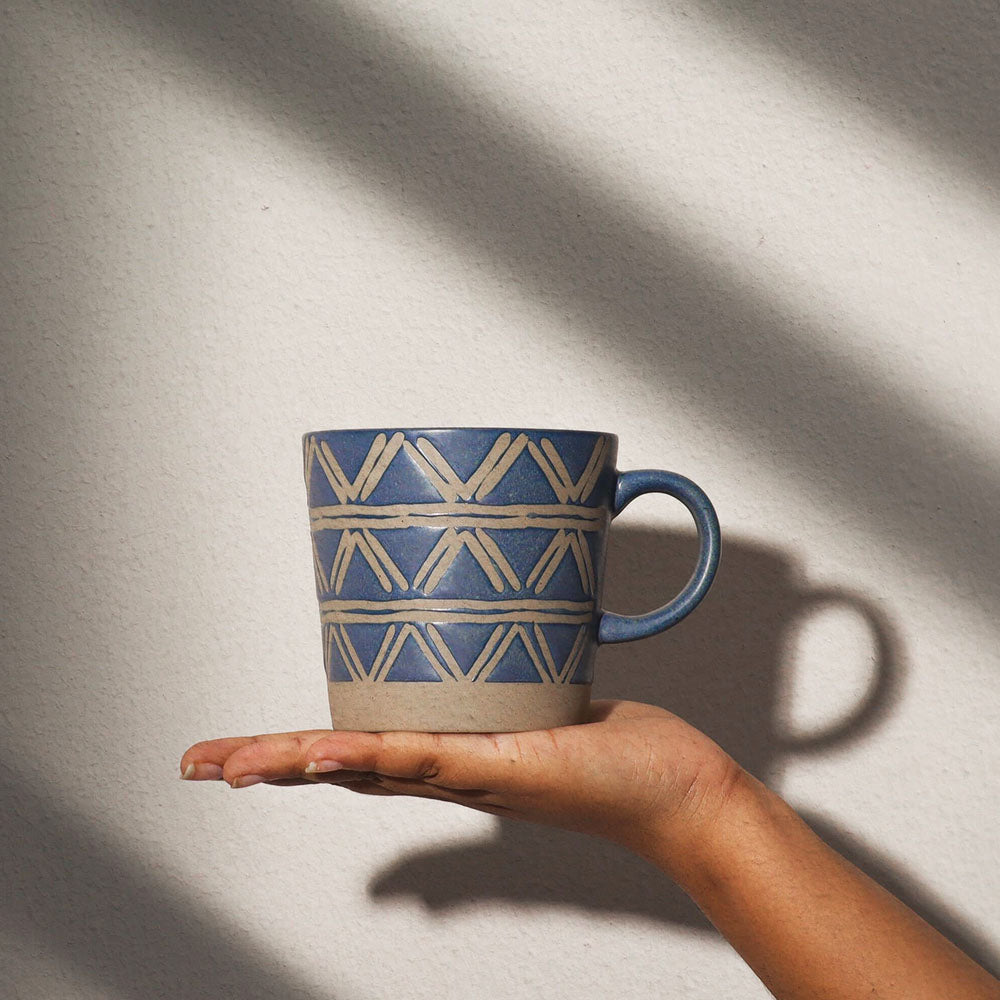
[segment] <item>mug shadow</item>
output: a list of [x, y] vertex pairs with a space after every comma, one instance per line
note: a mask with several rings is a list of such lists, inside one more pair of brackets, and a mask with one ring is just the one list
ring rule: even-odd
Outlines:
[[[763, 782], [773, 784], [790, 755], [817, 752], [861, 738], [888, 714], [895, 703], [902, 669], [900, 644], [885, 613], [861, 595], [840, 589], [809, 589], [788, 553], [731, 535], [724, 540], [722, 561], [711, 592], [693, 616], [663, 635], [643, 642], [601, 648], [593, 697], [637, 700], [664, 706], [706, 732]], [[415, 899], [434, 912], [499, 900], [525, 905], [559, 906], [597, 913], [635, 916], [671, 925], [711, 931], [712, 927], [690, 899], [667, 879], [652, 877], [650, 864], [616, 845], [580, 834], [500, 819], [493, 839], [408, 855], [374, 876], [368, 891], [377, 900]], [[783, 735], [779, 724], [783, 663], [792, 627], [818, 606], [832, 604], [850, 607], [865, 622], [872, 638], [873, 670], [869, 688], [849, 716], [811, 735]], [[650, 595], [679, 591], [696, 559], [697, 541], [693, 534], [619, 525], [611, 536], [605, 606], [635, 612], [651, 604]], [[890, 860], [822, 816], [804, 816], [825, 841], [893, 893], [985, 967], [995, 971], [999, 963], [988, 942]]]

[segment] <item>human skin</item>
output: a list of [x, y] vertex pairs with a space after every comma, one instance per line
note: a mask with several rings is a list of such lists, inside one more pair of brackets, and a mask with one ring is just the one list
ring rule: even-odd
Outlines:
[[712, 740], [665, 709], [630, 701], [597, 701], [586, 724], [530, 732], [487, 734], [370, 733], [320, 730], [210, 740], [193, 745], [181, 758], [181, 775], [189, 780], [224, 780], [237, 789], [259, 784], [332, 784], [363, 794], [418, 796], [452, 802], [508, 818], [542, 823], [609, 839], [640, 855], [678, 882], [779, 1000], [943, 1000], [1000, 1000], [1000, 983], [899, 901], [822, 842], [780, 797], [745, 771]]

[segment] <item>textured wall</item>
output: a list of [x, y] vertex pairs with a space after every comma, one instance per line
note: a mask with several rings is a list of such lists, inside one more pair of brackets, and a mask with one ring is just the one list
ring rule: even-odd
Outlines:
[[[328, 788], [232, 790], [177, 781], [178, 754], [200, 737], [324, 725], [326, 710], [298, 435], [317, 427], [494, 423], [608, 429], [621, 435], [621, 467], [667, 466], [697, 479], [717, 502], [726, 540], [717, 588], [692, 619], [655, 641], [601, 651], [597, 694], [654, 700], [692, 719], [788, 797], [826, 837], [995, 970], [1000, 962], [997, 855], [1000, 545], [1000, 281], [1000, 39], [995, 4], [780, 0], [762, 7], [719, 0], [571, 4], [202, 0], [13, 0], [2, 9], [3, 393], [3, 616], [0, 946], [6, 981], [20, 1000], [290, 998], [765, 997], [764, 988], [662, 877], [622, 852], [585, 838], [513, 825], [435, 802], [361, 797]], [[679, 507], [649, 498], [614, 529], [609, 604], [636, 611], [685, 577], [691, 527]]]

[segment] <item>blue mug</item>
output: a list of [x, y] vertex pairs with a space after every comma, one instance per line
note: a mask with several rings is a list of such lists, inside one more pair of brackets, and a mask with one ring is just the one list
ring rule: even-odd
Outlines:
[[[583, 722], [587, 719], [597, 645], [640, 639], [664, 631], [690, 613], [709, 589], [718, 564], [721, 540], [716, 514], [703, 490], [683, 476], [659, 470], [616, 471], [617, 436], [591, 431], [480, 428], [321, 430], [303, 435], [304, 472], [311, 523], [312, 549], [332, 721], [335, 728], [366, 731], [491, 732], [534, 730]], [[700, 540], [699, 558], [687, 585], [672, 601], [645, 615], [627, 616], [601, 610], [602, 578], [609, 524], [636, 496], [663, 492], [682, 501], [694, 517]]]

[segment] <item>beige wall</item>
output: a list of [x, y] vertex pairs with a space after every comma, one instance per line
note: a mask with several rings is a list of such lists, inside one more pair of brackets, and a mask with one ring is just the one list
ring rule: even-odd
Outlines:
[[[742, 14], [723, 0], [484, 4], [130, 0], [14, 0], [3, 13], [3, 207], [3, 671], [0, 675], [3, 976], [18, 998], [306, 998], [765, 997], [753, 976], [656, 873], [610, 847], [426, 801], [362, 799], [333, 789], [191, 787], [176, 780], [179, 752], [199, 737], [324, 725], [326, 712], [298, 436], [317, 427], [440, 424], [575, 426], [617, 431], [622, 467], [667, 466], [697, 479], [716, 501], [727, 541], [717, 588], [693, 619], [655, 641], [602, 651], [597, 694], [654, 700], [693, 719], [789, 798], [825, 835], [996, 970], [1000, 953], [996, 824], [1000, 674], [997, 626], [1000, 470], [999, 37], [987, 5], [776, 3]], [[685, 517], [664, 502], [642, 501], [616, 530], [609, 588], [615, 608], [637, 610], [683, 575], [691, 544]]]

